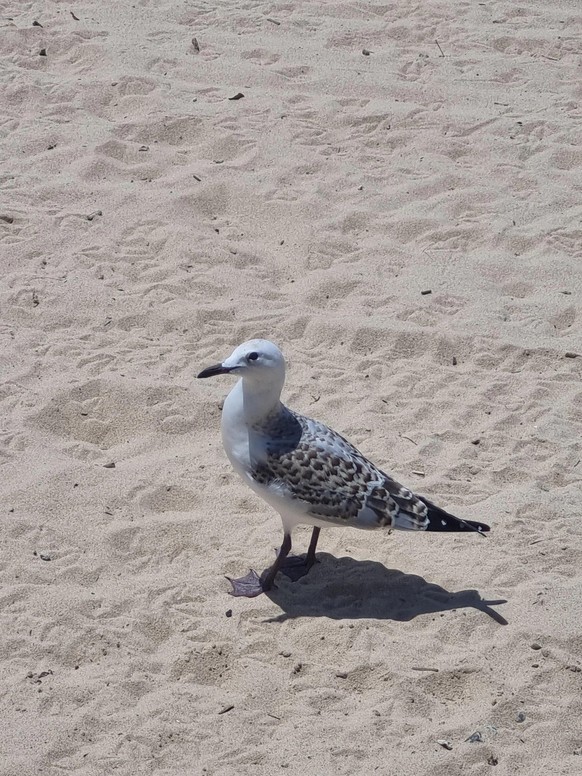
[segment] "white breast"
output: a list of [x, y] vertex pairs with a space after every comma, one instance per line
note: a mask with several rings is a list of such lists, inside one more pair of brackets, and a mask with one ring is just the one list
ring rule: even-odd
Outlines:
[[273, 483], [269, 486], [256, 483], [251, 474], [266, 451], [265, 442], [261, 434], [250, 430], [244, 411], [242, 380], [240, 380], [226, 397], [223, 407], [221, 422], [222, 439], [225, 451], [233, 467], [249, 487], [280, 513], [287, 531], [299, 523], [317, 524], [312, 518], [306, 518], [307, 505], [300, 502], [290, 502], [283, 483]]
[[246, 480], [252, 468], [250, 450], [249, 430], [245, 421], [243, 405], [242, 386], [242, 380], [239, 380], [224, 401], [221, 422], [221, 430], [224, 449], [234, 469]]

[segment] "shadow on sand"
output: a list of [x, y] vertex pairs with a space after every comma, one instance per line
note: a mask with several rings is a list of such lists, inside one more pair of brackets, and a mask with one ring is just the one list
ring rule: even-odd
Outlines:
[[501, 624], [507, 624], [506, 619], [489, 607], [506, 603], [505, 599], [484, 601], [477, 590], [462, 590], [455, 593], [428, 582], [422, 577], [387, 568], [379, 562], [360, 561], [347, 557], [337, 558], [326, 553], [318, 553], [318, 563], [308, 574], [294, 583], [280, 573], [277, 578], [276, 587], [265, 594], [284, 611], [269, 621], [278, 622], [300, 617], [327, 617], [333, 619], [353, 619], [364, 618], [409, 621], [420, 615], [437, 613], [465, 608], [477, 609]]

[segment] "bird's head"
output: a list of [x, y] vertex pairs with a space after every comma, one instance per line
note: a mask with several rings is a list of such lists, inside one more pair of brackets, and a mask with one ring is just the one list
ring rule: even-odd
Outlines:
[[198, 379], [233, 373], [247, 381], [262, 383], [276, 382], [282, 384], [285, 374], [285, 360], [279, 348], [270, 341], [261, 339], [252, 339], [238, 346], [229, 357], [220, 363], [206, 368], [197, 375]]

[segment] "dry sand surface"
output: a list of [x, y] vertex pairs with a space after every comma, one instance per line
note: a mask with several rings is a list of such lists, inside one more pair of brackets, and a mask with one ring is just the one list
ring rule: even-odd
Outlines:
[[[415, 776], [575, 774], [582, 772], [582, 384], [582, 302], [580, 0], [243, 2], [239, 0], [7, 0], [3, 3], [0, 33], [0, 248], [0, 457], [1, 573], [0, 774], [219, 776], [290, 774], [373, 774]], [[329, 530], [321, 535], [319, 563], [308, 577], [253, 600], [230, 598], [225, 577], [268, 566], [281, 539], [280, 519], [235, 477], [221, 448], [218, 407], [232, 380], [195, 381], [196, 373], [251, 336], [270, 337], [282, 347], [291, 364], [284, 398], [291, 406], [332, 425], [399, 480], [463, 517], [492, 524], [490, 537]], [[304, 550], [309, 534], [301, 529], [295, 545]]]

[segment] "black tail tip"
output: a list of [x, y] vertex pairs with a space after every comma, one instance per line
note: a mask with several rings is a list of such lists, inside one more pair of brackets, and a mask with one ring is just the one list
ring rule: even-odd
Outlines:
[[426, 504], [428, 508], [427, 512], [428, 522], [427, 531], [452, 532], [476, 532], [483, 535], [490, 531], [490, 526], [485, 523], [458, 518], [433, 504], [427, 499], [420, 497], [422, 501]]
[[490, 526], [484, 523], [457, 518], [449, 515], [445, 516], [441, 514], [436, 516], [432, 516], [427, 530], [430, 531], [455, 532], [467, 532], [478, 533], [483, 535], [490, 531]]
[[471, 521], [463, 521], [470, 527], [466, 530], [472, 530], [482, 534], [488, 533], [491, 530], [489, 525], [483, 523]]

